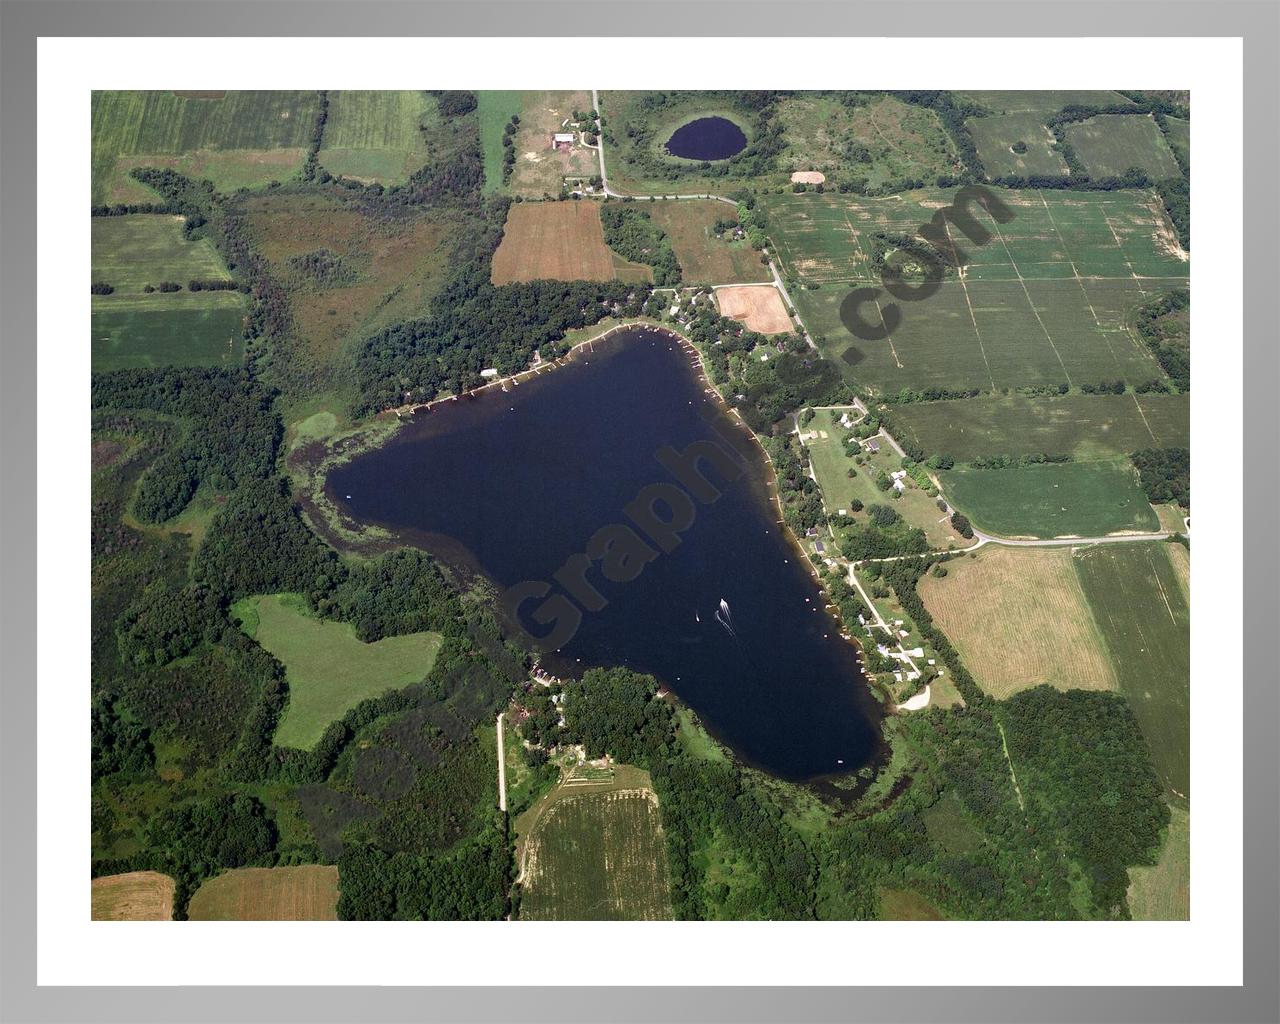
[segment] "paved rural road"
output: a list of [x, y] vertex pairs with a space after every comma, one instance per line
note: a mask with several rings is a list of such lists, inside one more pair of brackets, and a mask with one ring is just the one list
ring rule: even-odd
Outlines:
[[499, 808], [504, 813], [507, 809], [505, 777], [503, 713], [497, 715], [497, 746], [498, 768]]

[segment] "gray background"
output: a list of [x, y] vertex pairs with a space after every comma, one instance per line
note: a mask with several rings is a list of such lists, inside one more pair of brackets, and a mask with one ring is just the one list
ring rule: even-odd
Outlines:
[[[7, 1020], [216, 1021], [474, 1020], [479, 1021], [731, 1020], [1056, 1021], [1280, 1021], [1280, 921], [1277, 727], [1280, 723], [1276, 668], [1277, 580], [1278, 467], [1277, 257], [1277, 98], [1280, 94], [1280, 14], [1275, 2], [1126, 2], [1079, 0], [1074, 3], [744, 3], [686, 2], [571, 3], [243, 2], [0, 2], [0, 332], [0, 584], [0, 665], [0, 1018]], [[1244, 606], [1245, 690], [1244, 987], [1240, 988], [786, 988], [484, 989], [458, 988], [35, 988], [35, 345], [36, 37], [44, 36], [328, 36], [571, 35], [802, 36], [900, 36], [904, 62], [911, 59], [910, 36], [1237, 36], [1245, 39], [1245, 347]], [[344, 933], [335, 925], [333, 959], [324, 969], [338, 970]], [[945, 947], [935, 954], [965, 957], [972, 951]], [[552, 951], [529, 948], [558, 970]], [[937, 943], [946, 926], [930, 927], [930, 942]], [[957, 67], [964, 68], [965, 47], [957, 42]], [[785, 86], [786, 68], [768, 70]]]

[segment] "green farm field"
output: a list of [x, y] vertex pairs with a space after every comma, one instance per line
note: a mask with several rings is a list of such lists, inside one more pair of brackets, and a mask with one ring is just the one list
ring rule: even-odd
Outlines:
[[485, 191], [494, 192], [503, 188], [502, 175], [504, 150], [503, 143], [503, 133], [512, 116], [522, 112], [522, 93], [517, 90], [484, 90], [477, 93], [479, 122], [485, 175]]
[[311, 615], [301, 595], [279, 594], [243, 599], [232, 608], [244, 631], [285, 666], [289, 687], [289, 703], [274, 740], [280, 746], [308, 749], [320, 738], [327, 726], [364, 699], [420, 681], [430, 672], [440, 646], [440, 634], [427, 632], [388, 637], [371, 644], [360, 642], [352, 624], [322, 620]]
[[[878, 200], [814, 193], [768, 197], [765, 202], [771, 236], [787, 276], [800, 284], [790, 290], [799, 312], [823, 350], [853, 383], [887, 393], [933, 386], [990, 390], [1031, 385], [1081, 384], [1122, 379], [1137, 384], [1163, 375], [1155, 359], [1127, 325], [1133, 309], [1159, 294], [1185, 284], [1189, 265], [1174, 255], [1168, 224], [1155, 197], [1146, 193], [1001, 192], [1014, 217], [1000, 226], [978, 206], [974, 214], [993, 236], [985, 246], [962, 245], [970, 261], [961, 278], [950, 274], [925, 302], [900, 304], [902, 321], [884, 341], [854, 339], [840, 320], [840, 307], [851, 288], [879, 285], [872, 263], [874, 232], [915, 234], [955, 193], [924, 192]], [[876, 312], [873, 304], [863, 308], [863, 316], [874, 323]]]
[[995, 469], [961, 467], [939, 473], [949, 501], [971, 519], [975, 528], [1006, 537], [1088, 537], [1124, 532], [1158, 532], [1159, 520], [1137, 482], [1137, 473], [1125, 459], [1053, 464], [1041, 464]]
[[1166, 543], [1102, 545], [1078, 551], [1075, 556], [1076, 570], [1114, 662], [1121, 692], [1127, 696], [1152, 752], [1153, 766], [1175, 801], [1185, 806], [1189, 791], [1189, 634], [1190, 612], [1186, 578], [1189, 571], [1185, 549]]
[[318, 158], [322, 166], [332, 174], [387, 184], [402, 183], [429, 160], [424, 125], [429, 129], [439, 117], [435, 99], [422, 90], [364, 91], [336, 91], [329, 94], [329, 110]]
[[985, 396], [961, 400], [913, 403], [892, 410], [893, 434], [906, 445], [915, 444], [929, 454], [944, 453], [961, 462], [998, 455], [1067, 454], [1080, 459], [1120, 456], [1147, 447], [1188, 447], [1190, 439], [1190, 395], [1136, 394], [1130, 392], [1123, 395]]
[[289, 178], [302, 167], [319, 111], [319, 93], [312, 91], [235, 91], [201, 95], [209, 98], [189, 98], [170, 91], [95, 91], [92, 100], [92, 196], [94, 204], [154, 200], [154, 194], [127, 176], [130, 168], [144, 166], [171, 167], [194, 178], [208, 178], [223, 192]]
[[1170, 820], [1164, 846], [1155, 866], [1137, 866], [1130, 869], [1130, 883], [1127, 899], [1131, 915], [1135, 920], [1163, 920], [1184, 921], [1190, 918], [1190, 815], [1187, 809], [1174, 804], [1170, 808]]
[[771, 280], [770, 270], [760, 260], [760, 256], [745, 240], [731, 241], [716, 237], [712, 230], [717, 220], [734, 218], [736, 214], [732, 207], [715, 199], [648, 203], [645, 208], [654, 222], [669, 236], [686, 284], [721, 284], [766, 282]]
[[[243, 354], [243, 320], [247, 304], [238, 291], [188, 291], [189, 280], [227, 280], [230, 276], [209, 240], [189, 241], [183, 237], [183, 219], [162, 214], [92, 218], [92, 279], [113, 285], [112, 295], [94, 295], [91, 304], [91, 363], [93, 371], [171, 365], [238, 366]], [[182, 291], [145, 293], [148, 284], [154, 288], [166, 280], [182, 284]]]
[[527, 812], [528, 828], [521, 859], [522, 897], [519, 917], [530, 920], [663, 920], [672, 918], [665, 845], [658, 806], [647, 773], [621, 764], [592, 782], [590, 774], [570, 778]]
[[[806, 445], [827, 509], [832, 512], [850, 508], [853, 499], [861, 500], [865, 508], [875, 504], [891, 506], [911, 526], [923, 529], [931, 546], [942, 549], [951, 544], [963, 546], [969, 543], [951, 528], [948, 519], [938, 508], [935, 497], [931, 497], [909, 477], [905, 478], [905, 490], [897, 500], [877, 487], [876, 480], [881, 471], [889, 474], [901, 468], [901, 459], [886, 441], [880, 438], [881, 450], [876, 453], [864, 453], [861, 466], [845, 453], [842, 440], [848, 430], [840, 425], [841, 410], [819, 409], [804, 431]], [[850, 478], [847, 473], [852, 468], [857, 475]]]
[[1165, 119], [1169, 129], [1167, 139], [1172, 149], [1181, 153], [1185, 161], [1189, 164], [1190, 160], [1190, 120], [1169, 116]]
[[1119, 92], [1108, 90], [967, 90], [959, 94], [964, 98], [979, 103], [994, 114], [1033, 113], [1046, 118], [1070, 105], [1091, 106], [1110, 106], [1132, 102]]
[[[1051, 131], [1045, 125], [1043, 115], [1035, 112], [1020, 112], [967, 119], [966, 125], [977, 149], [979, 158], [988, 176], [995, 179], [1005, 175], [1068, 175], [1069, 169], [1064, 159], [1053, 147], [1055, 141]], [[1026, 151], [1022, 153], [1014, 152], [1011, 147], [1018, 142], [1025, 143]]]
[[1181, 172], [1158, 126], [1150, 115], [1101, 114], [1082, 122], [1067, 125], [1064, 130], [1068, 141], [1089, 174], [1096, 178], [1112, 175], [1119, 176], [1132, 167], [1139, 167], [1155, 180], [1180, 176]]

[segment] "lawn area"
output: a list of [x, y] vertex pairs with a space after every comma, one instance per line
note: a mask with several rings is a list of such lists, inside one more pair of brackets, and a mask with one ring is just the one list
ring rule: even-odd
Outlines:
[[518, 830], [526, 836], [520, 861], [522, 893], [519, 917], [530, 920], [664, 920], [672, 918], [664, 838], [658, 804], [647, 773], [621, 764], [605, 773], [576, 772], [527, 812]]
[[130, 168], [142, 166], [170, 167], [196, 179], [209, 178], [221, 192], [291, 178], [303, 165], [319, 111], [318, 91], [231, 91], [192, 98], [169, 91], [94, 91], [92, 99], [92, 197], [95, 204], [154, 200], [154, 193], [127, 177]]
[[542, 279], [565, 280], [609, 280], [616, 277], [623, 280], [652, 281], [650, 267], [625, 261], [605, 244], [598, 203], [585, 200], [570, 200], [562, 202], [536, 202], [513, 204], [508, 211], [503, 238], [492, 260], [491, 279], [496, 285]]
[[933, 619], [957, 648], [965, 665], [985, 692], [1000, 700], [1044, 682], [1060, 689], [1114, 690], [1118, 683], [1105, 642], [1077, 575], [1070, 548], [1017, 548], [989, 545], [971, 555], [947, 562], [945, 578], [926, 574], [919, 583], [919, 593]]
[[1130, 884], [1127, 896], [1130, 912], [1134, 920], [1181, 921], [1190, 919], [1190, 834], [1189, 811], [1173, 803], [1170, 807], [1171, 816], [1165, 841], [1158, 863], [1154, 866], [1140, 866], [1129, 868]]
[[1130, 392], [1123, 395], [1077, 395], [1030, 397], [1020, 395], [986, 396], [960, 400], [908, 404], [892, 409], [892, 433], [906, 446], [917, 445], [928, 454], [947, 454], [959, 462], [1000, 455], [1069, 454], [1078, 460], [1120, 456], [1148, 447], [1187, 447], [1190, 442], [1190, 395], [1136, 394]]
[[673, 249], [682, 269], [684, 283], [711, 285], [771, 281], [771, 275], [767, 266], [761, 263], [759, 254], [744, 240], [732, 241], [714, 236], [713, 227], [717, 220], [736, 218], [735, 208], [716, 200], [685, 200], [681, 201], [661, 201], [646, 205], [645, 209], [657, 225], [670, 237]]
[[342, 90], [329, 93], [329, 110], [318, 158], [321, 165], [332, 174], [386, 184], [400, 184], [427, 163], [429, 153], [424, 125], [429, 126], [439, 118], [435, 98], [420, 90], [350, 91]]
[[1064, 126], [1066, 138], [1089, 174], [1096, 178], [1112, 175], [1119, 176], [1132, 167], [1138, 167], [1156, 180], [1180, 176], [1181, 172], [1162, 133], [1151, 115], [1101, 114], [1085, 121]]
[[137, 871], [94, 878], [91, 884], [91, 916], [93, 921], [167, 921], [172, 919], [175, 882], [170, 876], [154, 871]]
[[296, 921], [335, 920], [338, 895], [338, 867], [331, 865], [303, 865], [269, 868], [244, 868], [227, 871], [204, 882], [190, 898], [189, 919], [195, 921]]
[[479, 126], [484, 164], [486, 192], [495, 192], [503, 189], [503, 162], [504, 156], [503, 133], [512, 116], [522, 112], [522, 92], [514, 90], [482, 90], [477, 93]]
[[[969, 118], [966, 125], [977, 149], [980, 161], [989, 178], [997, 178], [1007, 175], [1027, 176], [1032, 175], [1066, 175], [1070, 172], [1066, 162], [1053, 146], [1055, 142], [1054, 136], [1044, 123], [1044, 115], [1036, 112], [1019, 112], [981, 117]], [[1012, 148], [1019, 141], [1027, 147], [1023, 153], [1015, 152]]]
[[[930, 387], [995, 389], [1033, 385], [1081, 385], [1122, 379], [1134, 384], [1165, 376], [1148, 348], [1128, 329], [1129, 316], [1140, 304], [1185, 282], [1189, 265], [1175, 256], [1164, 212], [1155, 196], [1141, 192], [1096, 193], [1001, 191], [1014, 218], [1000, 225], [975, 205], [975, 216], [992, 234], [986, 246], [963, 244], [969, 263], [962, 278], [950, 273], [926, 302], [898, 304], [901, 320], [886, 340], [856, 340], [841, 321], [841, 306], [852, 288], [880, 285], [873, 260], [883, 234], [916, 234], [955, 193], [931, 190], [881, 200], [828, 193], [768, 195], [763, 200], [769, 231], [801, 317], [824, 351], [853, 383], [885, 393]], [[875, 306], [863, 307], [863, 318], [875, 322]]]
[[315, 745], [327, 726], [364, 699], [420, 681], [430, 672], [440, 645], [440, 634], [428, 632], [388, 637], [371, 644], [360, 642], [351, 624], [314, 618], [301, 595], [279, 594], [242, 599], [231, 610], [245, 632], [285, 665], [289, 687], [289, 703], [275, 735], [276, 745], [306, 749]]
[[[944, 548], [951, 544], [964, 547], [968, 542], [953, 530], [936, 503], [936, 497], [928, 494], [909, 476], [904, 478], [905, 490], [896, 500], [890, 492], [881, 491], [875, 483], [880, 473], [890, 474], [901, 469], [901, 458], [881, 437], [879, 453], [862, 453], [863, 462], [859, 464], [845, 452], [843, 439], [850, 431], [839, 423], [844, 410], [817, 409], [813, 420], [803, 429], [805, 444], [827, 508], [831, 512], [851, 509], [851, 504], [856, 498], [866, 507], [876, 504], [888, 505], [898, 512], [909, 525], [923, 529], [932, 548]], [[857, 474], [851, 478], [847, 475], [851, 468]], [[852, 412], [850, 419], [855, 421], [858, 415]]]
[[[92, 280], [109, 284], [115, 289], [111, 295], [93, 295], [91, 302], [91, 362], [93, 371], [170, 365], [237, 366], [242, 358], [245, 299], [238, 291], [188, 291], [192, 279], [226, 281], [231, 277], [209, 240], [189, 241], [184, 236], [182, 217], [142, 214], [92, 218]], [[156, 290], [163, 281], [177, 283], [180, 290], [167, 292]]]
[[1028, 465], [997, 469], [962, 467], [940, 473], [944, 491], [953, 506], [964, 512], [978, 529], [1006, 537], [1086, 537], [1125, 532], [1149, 533], [1159, 531], [1159, 520], [1137, 483], [1137, 474], [1127, 460]]
[[1128, 698], [1151, 750], [1154, 769], [1177, 803], [1184, 805], [1189, 794], [1190, 723], [1189, 590], [1187, 553], [1180, 545], [1152, 543], [1096, 546], [1076, 552], [1075, 565], [1080, 582], [1102, 632], [1116, 670], [1120, 689]]
[[563, 128], [563, 122], [576, 113], [588, 113], [591, 107], [591, 95], [588, 90], [571, 91], [527, 91], [522, 93], [521, 120], [515, 139], [516, 163], [508, 187], [514, 195], [537, 199], [558, 196], [566, 177], [589, 178], [599, 175], [598, 155], [595, 149], [576, 144], [568, 151], [551, 149], [551, 136], [557, 132], [574, 130], [572, 125]]

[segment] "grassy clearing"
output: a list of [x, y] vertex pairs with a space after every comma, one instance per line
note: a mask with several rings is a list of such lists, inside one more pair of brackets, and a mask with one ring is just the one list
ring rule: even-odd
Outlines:
[[152, 871], [137, 871], [95, 878], [91, 882], [91, 915], [93, 921], [166, 921], [172, 919], [175, 881], [167, 875]]
[[647, 773], [631, 766], [619, 765], [593, 771], [587, 765], [570, 772], [562, 783], [517, 820], [516, 830], [523, 838], [520, 852], [522, 895], [520, 918], [534, 920], [660, 920], [672, 917], [665, 847], [658, 804]]
[[477, 93], [479, 126], [484, 163], [486, 192], [495, 192], [503, 189], [503, 133], [512, 116], [522, 113], [522, 93], [518, 91], [502, 90], [484, 90]]
[[[91, 297], [91, 360], [93, 371], [171, 365], [227, 366], [239, 364], [243, 354], [243, 326], [246, 304], [244, 297], [236, 291], [187, 291], [189, 280], [227, 280], [230, 276], [210, 242], [184, 239], [182, 218], [160, 215], [133, 215], [120, 217], [97, 217], [92, 220], [92, 278], [113, 285], [114, 293]], [[156, 288], [163, 282], [177, 282], [183, 288], [175, 292], [146, 291], [146, 287]]]
[[203, 883], [190, 898], [189, 919], [196, 921], [298, 921], [335, 920], [338, 895], [338, 867], [329, 865], [306, 865], [269, 868], [246, 868], [227, 871]]
[[1167, 139], [1172, 149], [1182, 154], [1185, 161], [1189, 164], [1190, 160], [1190, 121], [1168, 115], [1166, 122], [1169, 128]]
[[[901, 305], [902, 320], [888, 339], [868, 342], [853, 338], [840, 319], [840, 307], [851, 288], [880, 283], [873, 262], [877, 232], [914, 235], [954, 193], [929, 191], [877, 200], [826, 193], [764, 197], [771, 235], [801, 316], [824, 350], [854, 383], [887, 393], [932, 386], [989, 390], [1030, 385], [1081, 384], [1123, 379], [1135, 384], [1164, 376], [1148, 348], [1129, 331], [1127, 321], [1135, 307], [1184, 281], [1189, 269], [1170, 249], [1167, 222], [1156, 198], [1146, 193], [1001, 192], [1015, 218], [1000, 226], [975, 207], [993, 238], [985, 247], [967, 246], [969, 264], [962, 279], [949, 275], [927, 302]], [[874, 320], [874, 306], [862, 312]]]
[[1189, 651], [1190, 609], [1185, 581], [1188, 570], [1183, 547], [1165, 543], [1097, 546], [1076, 552], [1075, 568], [1114, 663], [1121, 691], [1127, 696], [1151, 749], [1154, 768], [1176, 801], [1185, 804], [1189, 791], [1190, 726]]
[[961, 801], [954, 791], [947, 791], [937, 802], [922, 813], [930, 839], [951, 853], [962, 855], [979, 851], [985, 846], [983, 834], [972, 822], [964, 809]]
[[847, 106], [835, 97], [802, 95], [785, 98], [780, 104], [778, 117], [785, 125], [785, 137], [789, 147], [780, 160], [787, 171], [816, 170], [834, 178], [863, 178], [874, 188], [886, 182], [916, 179], [932, 182], [940, 175], [956, 173], [959, 164], [951, 141], [934, 112], [889, 96], [876, 98], [856, 107]]
[[946, 919], [944, 914], [934, 905], [914, 891], [908, 890], [884, 888], [880, 890], [880, 919], [890, 921], [937, 921]]
[[1035, 453], [1068, 454], [1080, 460], [1124, 455], [1146, 447], [1187, 447], [1190, 440], [1189, 395], [1129, 394], [1122, 395], [1073, 395], [1031, 398], [1019, 395], [989, 396], [953, 401], [915, 403], [898, 407], [892, 413], [895, 435], [905, 444], [911, 442], [930, 454], [942, 452], [961, 462], [998, 455], [1020, 456]]
[[1178, 177], [1181, 173], [1164, 137], [1151, 115], [1102, 114], [1085, 121], [1065, 126], [1066, 137], [1088, 173], [1094, 177], [1123, 174], [1130, 168], [1137, 166], [1155, 180]]
[[155, 195], [128, 177], [128, 171], [135, 166], [166, 166], [196, 178], [209, 178], [222, 192], [291, 178], [303, 164], [319, 108], [319, 94], [311, 91], [229, 91], [215, 98], [190, 98], [168, 91], [94, 91], [92, 101], [92, 195], [94, 203], [146, 201]]
[[737, 214], [730, 205], [714, 200], [689, 200], [683, 201], [655, 202], [644, 207], [653, 220], [669, 237], [682, 270], [685, 283], [707, 285], [771, 281], [771, 275], [766, 265], [761, 263], [759, 254], [743, 240], [732, 241], [714, 236], [713, 227], [717, 220], [734, 218]]
[[399, 184], [427, 163], [429, 154], [423, 127], [438, 117], [435, 99], [425, 92], [417, 90], [389, 91], [336, 91], [329, 94], [329, 110], [319, 157], [320, 164], [332, 174], [386, 184]]
[[926, 575], [919, 584], [919, 593], [934, 620], [960, 652], [964, 663], [984, 691], [1000, 700], [1044, 682], [1060, 689], [1114, 690], [1118, 682], [1101, 631], [1095, 621], [1068, 548], [1013, 548], [988, 545], [972, 555], [946, 563], [947, 576]]
[[[369, 217], [334, 193], [274, 194], [253, 197], [244, 204], [255, 243], [271, 265], [273, 273], [289, 290], [297, 333], [304, 346], [301, 355], [320, 365], [331, 364], [347, 344], [391, 323], [425, 315], [430, 300], [443, 285], [453, 224], [447, 214], [423, 212], [391, 222]], [[324, 250], [339, 254], [352, 275], [340, 283], [315, 281], [298, 270], [291, 260]]]
[[[818, 409], [814, 418], [804, 429], [806, 447], [827, 508], [833, 512], [851, 510], [853, 500], [861, 501], [865, 508], [875, 504], [889, 505], [897, 511], [909, 525], [923, 529], [932, 547], [944, 548], [953, 543], [959, 546], [967, 544], [952, 528], [936, 503], [936, 498], [928, 494], [910, 477], [905, 478], [905, 491], [897, 498], [877, 488], [876, 481], [880, 473], [890, 474], [901, 468], [901, 460], [887, 443], [880, 439], [880, 451], [873, 453], [864, 451], [861, 465], [845, 453], [843, 439], [850, 431], [839, 423], [844, 410]], [[857, 414], [852, 412], [851, 419], [856, 420]], [[856, 475], [849, 477], [851, 468]]]
[[440, 645], [440, 634], [427, 632], [385, 638], [369, 645], [359, 641], [351, 624], [313, 618], [300, 595], [281, 594], [243, 599], [232, 607], [245, 632], [285, 665], [290, 691], [288, 706], [274, 738], [277, 745], [307, 749], [314, 745], [328, 725], [364, 699], [422, 680], [430, 672]]
[[1184, 921], [1190, 919], [1190, 834], [1189, 811], [1175, 804], [1170, 807], [1171, 817], [1163, 848], [1157, 865], [1130, 868], [1130, 884], [1127, 895], [1130, 912], [1134, 920]]
[[1068, 105], [1093, 106], [1106, 106], [1131, 103], [1121, 93], [1108, 90], [966, 90], [960, 95], [980, 104], [995, 114], [1030, 113], [1047, 116], [1058, 112]]
[[596, 149], [576, 145], [568, 152], [551, 149], [551, 138], [554, 133], [571, 129], [563, 127], [563, 123], [576, 112], [587, 113], [591, 106], [591, 94], [587, 90], [571, 91], [529, 91], [522, 94], [521, 123], [515, 139], [516, 163], [508, 188], [513, 194], [528, 198], [554, 197], [558, 195], [566, 177], [590, 178], [600, 174]]
[[993, 469], [958, 468], [940, 473], [945, 493], [954, 506], [967, 514], [977, 528], [1005, 537], [1087, 537], [1126, 532], [1146, 533], [1159, 531], [1159, 520], [1137, 483], [1137, 473], [1127, 461], [1102, 460]]
[[[1053, 147], [1055, 140], [1052, 133], [1044, 123], [1044, 115], [1033, 112], [1020, 112], [967, 119], [966, 125], [973, 139], [983, 166], [988, 176], [995, 178], [1005, 175], [1068, 175], [1069, 169], [1064, 159]], [[1020, 153], [1014, 151], [1012, 147], [1020, 142], [1026, 146], [1025, 151]]]
[[651, 267], [625, 262], [605, 245], [598, 204], [588, 201], [513, 204], [508, 213], [502, 240], [492, 260], [491, 278], [495, 284], [543, 279], [566, 280], [652, 280]]

